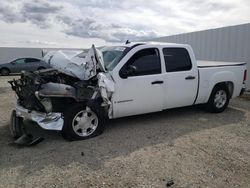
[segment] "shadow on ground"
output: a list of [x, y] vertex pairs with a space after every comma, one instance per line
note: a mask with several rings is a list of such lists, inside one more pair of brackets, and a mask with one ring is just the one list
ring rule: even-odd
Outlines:
[[22, 178], [29, 175], [29, 174], [42, 169], [48, 165], [54, 165], [58, 167], [66, 166], [73, 162], [77, 162], [85, 165], [95, 170], [102, 168], [105, 161], [120, 156], [125, 156], [139, 149], [161, 143], [167, 143], [170, 147], [175, 139], [189, 133], [198, 131], [236, 123], [244, 120], [244, 112], [229, 108], [224, 113], [218, 114], [213, 114], [207, 113], [196, 107], [185, 108], [169, 110], [157, 113], [143, 115], [112, 120], [108, 122], [104, 133], [98, 137], [87, 140], [71, 142], [65, 141], [61, 136], [59, 132], [47, 131], [42, 131], [39, 129], [36, 133], [46, 137], [45, 141], [33, 147], [18, 147], [12, 144], [13, 139], [9, 136], [8, 125], [0, 126], [0, 168], [6, 168], [18, 166], [23, 166]]

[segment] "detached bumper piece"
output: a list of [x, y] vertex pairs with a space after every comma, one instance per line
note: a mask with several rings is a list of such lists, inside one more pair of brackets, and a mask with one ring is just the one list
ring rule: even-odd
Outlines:
[[16, 116], [26, 120], [30, 120], [36, 123], [42, 128], [46, 130], [55, 130], [59, 131], [62, 130], [64, 119], [63, 121], [62, 114], [60, 113], [46, 113], [34, 111], [29, 110], [25, 108], [18, 103], [16, 105]]
[[11, 115], [10, 124], [10, 132], [13, 138], [17, 140], [14, 141], [14, 143], [22, 146], [32, 146], [37, 144], [43, 141], [45, 139], [40, 137], [34, 138], [31, 134], [27, 134], [23, 123], [23, 119], [22, 118], [17, 116], [16, 114], [16, 110], [13, 110]]

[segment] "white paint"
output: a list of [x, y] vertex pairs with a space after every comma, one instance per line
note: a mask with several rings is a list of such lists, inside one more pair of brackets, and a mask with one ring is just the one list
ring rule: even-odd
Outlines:
[[[213, 88], [218, 83], [231, 81], [234, 85], [233, 97], [239, 96], [241, 89], [246, 87], [243, 83], [243, 77], [246, 66], [244, 65], [238, 65], [240, 63], [214, 62], [206, 62], [206, 66], [211, 66], [207, 68], [197, 68], [197, 63], [192, 48], [188, 45], [176, 44], [150, 43], [145, 45], [141, 45], [134, 48], [126, 55], [114, 69], [112, 72], [112, 77], [114, 78], [115, 86], [115, 91], [112, 98], [113, 108], [113, 118], [147, 113], [159, 111], [166, 109], [178, 107], [188, 106], [193, 104], [195, 100], [198, 88], [198, 69], [200, 73], [199, 88], [196, 104], [206, 103], [211, 93]], [[138, 51], [146, 48], [158, 48], [160, 52], [162, 69], [162, 74], [129, 77], [126, 79], [122, 79], [119, 75], [119, 71], [128, 60]], [[190, 55], [192, 63], [192, 69], [189, 71], [167, 73], [166, 70], [162, 50], [164, 47], [181, 47], [187, 49]], [[151, 85], [152, 81], [163, 80], [165, 84], [159, 85]], [[186, 80], [186, 76], [194, 76], [195, 80]], [[220, 65], [227, 65], [227, 66], [213, 67], [215, 64]], [[237, 65], [239, 66], [228, 66], [229, 65]]]

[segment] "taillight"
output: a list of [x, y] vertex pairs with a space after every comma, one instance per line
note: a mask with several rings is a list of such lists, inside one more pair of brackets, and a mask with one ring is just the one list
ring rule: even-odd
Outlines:
[[244, 73], [243, 81], [244, 83], [247, 79], [247, 70], [245, 70]]

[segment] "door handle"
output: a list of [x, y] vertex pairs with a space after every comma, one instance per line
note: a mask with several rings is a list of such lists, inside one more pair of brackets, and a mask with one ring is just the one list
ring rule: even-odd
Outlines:
[[188, 76], [184, 79], [188, 80], [192, 80], [196, 78], [195, 76]]
[[165, 82], [161, 81], [155, 81], [150, 83], [153, 85], [156, 84], [163, 84]]

